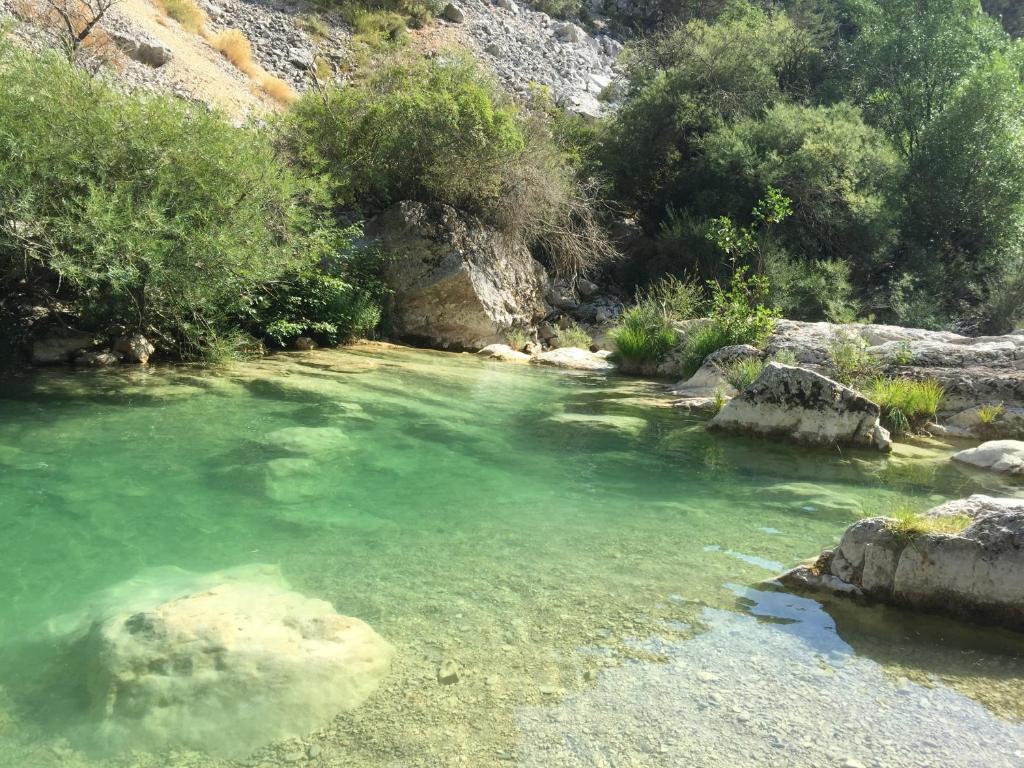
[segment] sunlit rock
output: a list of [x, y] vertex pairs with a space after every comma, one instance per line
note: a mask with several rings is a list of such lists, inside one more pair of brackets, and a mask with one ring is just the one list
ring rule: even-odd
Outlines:
[[1018, 475], [1024, 474], [1024, 441], [1010, 440], [998, 440], [986, 442], [979, 446], [956, 453], [952, 458], [959, 462], [995, 472]]
[[[300, 595], [271, 573], [255, 573], [252, 579], [230, 572], [202, 576], [173, 571], [167, 584], [145, 577], [108, 590], [84, 616], [92, 620], [85, 640], [89, 704], [98, 722], [96, 737], [117, 748], [159, 749], [182, 746], [224, 756], [241, 756], [273, 740], [301, 735], [358, 706], [372, 693], [388, 670], [394, 648], [362, 621], [337, 614], [329, 602]], [[122, 599], [120, 610], [112, 600]]]
[[607, 359], [607, 355], [592, 352], [574, 347], [568, 347], [546, 351], [534, 356], [530, 361], [535, 364], [576, 370], [595, 371], [613, 371], [616, 366]]
[[825, 445], [850, 445], [874, 448], [885, 451], [892, 450], [888, 432], [880, 426], [880, 407], [852, 389], [810, 370], [772, 362], [768, 364], [758, 378], [742, 393], [728, 402], [709, 424], [712, 429], [758, 435], [779, 437], [805, 443]]
[[530, 355], [513, 349], [509, 346], [504, 344], [492, 344], [480, 350], [477, 354], [482, 357], [493, 359], [505, 362], [530, 362]]
[[1024, 500], [976, 495], [969, 498], [941, 505], [926, 513], [926, 518], [966, 517], [972, 521], [960, 532], [928, 532], [927, 526], [920, 532], [902, 530], [892, 519], [879, 517], [861, 520], [848, 527], [836, 549], [826, 551], [813, 563], [802, 565], [781, 576], [779, 582], [793, 588], [865, 595], [884, 602], [991, 621], [1024, 630]]

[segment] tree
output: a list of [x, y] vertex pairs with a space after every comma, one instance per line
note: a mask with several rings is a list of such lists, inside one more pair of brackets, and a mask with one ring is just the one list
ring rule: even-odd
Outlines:
[[861, 105], [869, 122], [882, 128], [905, 156], [910, 157], [916, 152], [922, 131], [942, 111], [960, 81], [976, 62], [1005, 45], [1006, 37], [997, 22], [983, 12], [978, 0], [852, 0], [853, 18], [860, 30], [847, 51], [848, 80], [845, 85], [853, 99]]
[[93, 34], [97, 26], [111, 9], [120, 0], [44, 0], [51, 23], [51, 30], [68, 60], [74, 62], [77, 58], [80, 50]]

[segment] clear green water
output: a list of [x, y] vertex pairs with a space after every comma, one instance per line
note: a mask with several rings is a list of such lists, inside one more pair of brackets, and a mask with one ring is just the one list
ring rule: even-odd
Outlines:
[[[761, 582], [830, 544], [857, 514], [906, 502], [920, 508], [985, 488], [935, 453], [914, 460], [810, 451], [706, 434], [699, 422], [654, 405], [657, 385], [416, 351], [364, 347], [275, 358], [218, 372], [177, 369], [37, 373], [0, 381], [0, 764], [15, 766], [628, 766], [841, 765], [849, 759], [867, 766], [1024, 766], [1024, 643], [1013, 635], [895, 611], [822, 603], [769, 590]], [[227, 757], [171, 743], [155, 751], [96, 749], [85, 735], [93, 726], [79, 697], [81, 661], [45, 628], [53, 618], [83, 610], [95, 593], [143, 573], [158, 578], [172, 567], [200, 574], [251, 564], [278, 564], [292, 587], [366, 621], [398, 648], [391, 672], [368, 702], [308, 733]], [[308, 451], [300, 470], [274, 474], [274, 461], [287, 454], [266, 435], [293, 426], [340, 429], [348, 445]], [[437, 666], [449, 659], [462, 669], [457, 685], [438, 685]]]

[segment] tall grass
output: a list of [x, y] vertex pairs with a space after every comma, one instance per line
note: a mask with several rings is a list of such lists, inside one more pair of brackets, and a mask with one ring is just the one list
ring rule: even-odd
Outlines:
[[866, 391], [867, 396], [881, 408], [883, 422], [896, 436], [916, 431], [935, 418], [945, 393], [943, 387], [937, 382], [932, 380], [918, 381], [906, 379], [876, 377], [870, 384]]
[[642, 302], [630, 308], [623, 313], [620, 324], [612, 333], [612, 339], [621, 360], [628, 367], [656, 364], [664, 358], [677, 342], [678, 337], [669, 319], [653, 305]]
[[734, 362], [726, 366], [722, 370], [723, 377], [733, 388], [741, 392], [751, 385], [761, 374], [767, 363], [759, 358], [745, 358]]
[[237, 68], [246, 74], [253, 76], [259, 72], [258, 67], [252, 58], [252, 45], [242, 31], [237, 29], [225, 29], [214, 36], [210, 42], [219, 51]]
[[565, 347], [577, 347], [583, 349], [589, 349], [593, 343], [592, 337], [576, 323], [571, 323], [564, 329], [559, 330], [557, 335], [560, 346]]

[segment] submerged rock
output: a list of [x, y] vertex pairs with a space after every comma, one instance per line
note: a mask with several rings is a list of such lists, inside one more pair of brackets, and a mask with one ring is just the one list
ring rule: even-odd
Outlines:
[[93, 334], [74, 331], [64, 331], [51, 333], [33, 341], [31, 360], [34, 365], [48, 365], [66, 363], [94, 344], [95, 340]]
[[370, 695], [387, 672], [394, 648], [362, 621], [338, 614], [327, 601], [310, 598], [268, 581], [227, 581], [141, 609], [136, 604], [95, 624], [86, 639], [89, 657], [88, 691], [92, 709], [101, 723], [101, 736], [120, 744], [147, 749], [185, 747], [222, 755], [243, 755], [272, 740], [303, 735], [341, 712], [357, 707]]
[[333, 427], [288, 427], [272, 431], [265, 435], [263, 440], [266, 445], [292, 453], [306, 455], [317, 455], [351, 449], [352, 445], [349, 435], [339, 428]]
[[403, 201], [373, 220], [367, 230], [394, 258], [387, 263], [385, 278], [393, 292], [386, 310], [395, 336], [444, 349], [477, 350], [502, 341], [508, 328], [531, 328], [546, 312], [543, 296], [547, 279], [543, 267], [532, 258], [526, 246], [446, 206]]
[[961, 451], [953, 455], [952, 460], [995, 472], [1019, 475], [1024, 475], [1024, 441], [1010, 440], [998, 440], [986, 442], [977, 447]]
[[827, 445], [850, 445], [875, 448], [885, 451], [892, 450], [888, 432], [880, 426], [880, 407], [852, 389], [810, 370], [772, 362], [744, 392], [728, 402], [709, 424], [709, 428], [733, 432], [780, 437], [804, 443]]
[[530, 362], [531, 355], [513, 349], [509, 346], [505, 344], [492, 344], [480, 350], [477, 354], [482, 357], [508, 362]]
[[606, 354], [592, 352], [574, 347], [565, 347], [546, 351], [532, 357], [531, 362], [535, 364], [570, 369], [592, 371], [614, 371], [615, 365], [609, 361]]
[[850, 525], [835, 550], [827, 550], [813, 563], [799, 566], [779, 578], [779, 582], [791, 588], [860, 595], [893, 604], [991, 621], [1024, 630], [1024, 500], [977, 495], [943, 505], [926, 514], [935, 518], [965, 516], [973, 521], [960, 533], [926, 533], [918, 535], [901, 535], [888, 518], [869, 518]]

